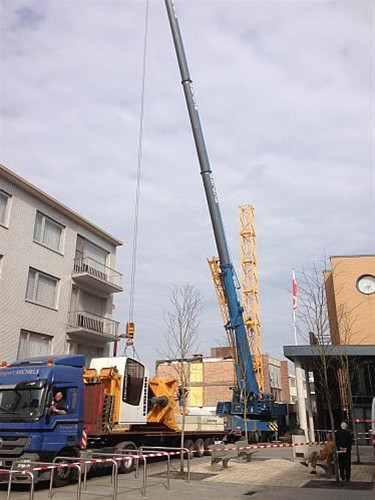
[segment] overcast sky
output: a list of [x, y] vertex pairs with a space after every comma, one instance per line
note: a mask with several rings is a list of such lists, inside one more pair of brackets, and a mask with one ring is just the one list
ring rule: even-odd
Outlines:
[[[292, 343], [291, 270], [307, 267], [327, 255], [365, 254], [374, 253], [374, 1], [179, 1], [175, 2], [233, 260], [239, 273], [238, 205], [250, 203], [255, 206], [264, 352], [281, 357], [283, 345]], [[1, 0], [1, 163], [125, 242], [118, 252], [118, 268], [124, 275], [125, 293], [116, 296], [115, 317], [125, 324], [128, 314], [145, 12], [145, 1], [35, 0]], [[142, 360], [152, 366], [166, 332], [162, 314], [168, 307], [168, 290], [174, 285], [192, 281], [204, 295], [204, 312], [197, 351], [208, 355], [210, 347], [224, 341], [224, 332], [206, 258], [217, 254], [211, 229], [164, 2], [150, 0], [138, 258], [134, 318], [137, 324], [136, 348]]]

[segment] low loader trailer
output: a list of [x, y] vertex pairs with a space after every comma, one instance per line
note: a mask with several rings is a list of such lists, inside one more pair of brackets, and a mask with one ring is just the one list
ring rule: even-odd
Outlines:
[[[85, 368], [85, 358], [79, 354], [27, 359], [8, 365], [4, 364], [0, 369], [0, 469], [11, 468], [16, 461], [52, 462], [55, 457], [89, 458], [94, 453], [127, 453], [142, 446], [181, 447], [181, 431], [177, 421], [180, 416], [176, 403], [178, 384], [174, 379], [151, 378], [144, 364], [130, 357], [109, 357], [92, 359], [88, 368]], [[185, 416], [188, 423], [184, 436], [184, 446], [202, 457], [212, 443], [225, 437], [224, 419], [214, 416], [194, 417]], [[65, 467], [55, 470], [55, 486], [63, 486], [69, 483], [76, 473], [72, 468]], [[53, 406], [54, 395], [61, 391], [66, 407], [66, 411], [55, 413]], [[134, 459], [129, 459], [118, 463], [120, 472], [130, 472], [134, 467]], [[48, 472], [45, 477], [41, 474], [38, 479], [46, 479]]]

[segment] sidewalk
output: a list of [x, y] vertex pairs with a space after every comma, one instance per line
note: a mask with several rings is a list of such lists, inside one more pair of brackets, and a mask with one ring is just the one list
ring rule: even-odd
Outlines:
[[[233, 460], [229, 462], [229, 468], [212, 472], [209, 456], [191, 461], [192, 481], [188, 483], [182, 479], [176, 479], [176, 474], [172, 474], [171, 489], [167, 491], [166, 466], [164, 462], [152, 463], [148, 465], [147, 493], [149, 500], [206, 500], [211, 499], [218, 500], [254, 498], [256, 500], [288, 500], [292, 499], [315, 500], [318, 496], [320, 500], [367, 500], [375, 495], [375, 491], [356, 489], [361, 486], [373, 487], [375, 465], [372, 449], [368, 447], [361, 454], [361, 460], [365, 463], [352, 465], [352, 482], [350, 486], [341, 483], [337, 484], [334, 479], [327, 482], [322, 471], [315, 475], [310, 475], [309, 470], [295, 462], [291, 461], [291, 450], [260, 450], [250, 463]], [[112, 488], [109, 474], [89, 479], [86, 493], [82, 490], [82, 500], [104, 500], [112, 498]], [[142, 478], [135, 479], [134, 474], [119, 475], [118, 500], [141, 500]], [[53, 500], [76, 500], [76, 484], [65, 488], [54, 489]], [[23, 487], [22, 491], [12, 491], [11, 500], [29, 500], [28, 488]], [[34, 500], [46, 500], [49, 490], [38, 485]], [[172, 470], [178, 469], [179, 465], [177, 460], [172, 462]], [[6, 499], [6, 492], [3, 488], [0, 492], [0, 499]], [[310, 481], [314, 481], [313, 488], [305, 487]]]

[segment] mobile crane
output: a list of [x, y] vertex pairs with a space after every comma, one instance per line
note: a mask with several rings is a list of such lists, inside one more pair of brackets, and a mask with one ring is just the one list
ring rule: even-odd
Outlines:
[[194, 92], [193, 84], [189, 71], [178, 20], [172, 0], [165, 0], [171, 30], [180, 71], [181, 79], [197, 153], [204, 188], [219, 258], [220, 279], [227, 304], [229, 313], [229, 320], [225, 327], [230, 337], [234, 339], [234, 348], [237, 385], [233, 392], [232, 401], [218, 403], [217, 414], [225, 417], [228, 429], [236, 429], [245, 430], [251, 433], [255, 440], [262, 439], [265, 435], [277, 431], [277, 423], [275, 417], [285, 413], [285, 407], [275, 404], [272, 394], [260, 394], [254, 370], [253, 361], [243, 316], [243, 311], [237, 291], [236, 276], [230, 256], [222, 220], [218, 196], [206, 147]]
[[[1, 437], [0, 468], [10, 468], [15, 461], [50, 461], [56, 456], [89, 457], [92, 452], [120, 452], [133, 449], [140, 445], [148, 445], [162, 442], [171, 446], [179, 445], [180, 432], [174, 418], [174, 395], [176, 391], [176, 380], [164, 381], [150, 380], [145, 366], [133, 358], [94, 358], [86, 370], [84, 357], [63, 355], [22, 360], [9, 365], [4, 362], [0, 368], [0, 433]], [[247, 429], [259, 440], [264, 433], [273, 433], [277, 427], [275, 420], [277, 407], [271, 395], [260, 394], [253, 367], [252, 356], [247, 338], [242, 309], [238, 296], [234, 269], [230, 258], [222, 221], [218, 199], [201, 127], [191, 79], [189, 73], [178, 24], [171, 0], [165, 0], [181, 73], [183, 86], [189, 113], [220, 262], [220, 277], [228, 305], [229, 317], [226, 329], [232, 333], [235, 340], [237, 384], [232, 401], [218, 404], [217, 414], [225, 417], [227, 430]], [[213, 429], [199, 430], [185, 433], [187, 449], [194, 448], [201, 455], [216, 436], [224, 437], [224, 430], [217, 430], [213, 420]], [[63, 392], [67, 403], [67, 413], [57, 414], [52, 411], [52, 401], [56, 391]], [[68, 483], [70, 479], [62, 470], [56, 473], [55, 483], [60, 486]], [[88, 439], [88, 449], [82, 449], [82, 437], [84, 428]], [[133, 465], [130, 460], [121, 467], [130, 471]]]

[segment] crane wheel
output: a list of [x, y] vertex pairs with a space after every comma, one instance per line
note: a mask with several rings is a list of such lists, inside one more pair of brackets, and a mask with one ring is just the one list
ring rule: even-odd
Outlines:
[[[133, 471], [135, 467], [135, 459], [131, 459], [118, 462], [118, 471], [121, 473], [129, 473]], [[134, 443], [130, 442], [122, 442], [116, 445], [116, 453], [120, 453], [125, 450], [136, 450], [136, 447]], [[126, 456], [126, 453], [123, 454]]]
[[189, 455], [191, 459], [194, 457], [194, 449], [195, 451], [194, 442], [191, 440], [189, 439], [185, 441], [184, 447], [189, 450]]
[[213, 445], [214, 443], [214, 439], [211, 437], [209, 437], [204, 440], [204, 447], [206, 456], [211, 454], [209, 450], [209, 446]]
[[199, 457], [203, 457], [205, 453], [205, 443], [203, 439], [197, 439], [195, 442], [195, 456]]

